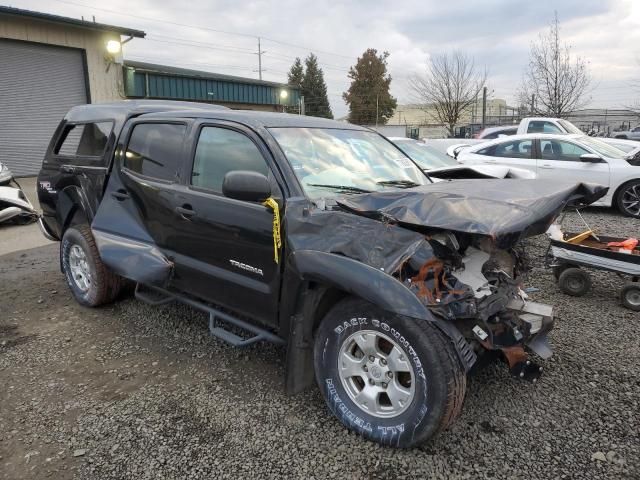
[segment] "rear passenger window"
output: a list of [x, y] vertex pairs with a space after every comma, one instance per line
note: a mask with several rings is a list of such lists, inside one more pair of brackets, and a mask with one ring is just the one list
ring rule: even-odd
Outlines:
[[179, 180], [183, 140], [186, 129], [186, 125], [152, 123], [154, 124], [139, 124], [134, 127], [125, 153], [124, 166], [131, 171], [153, 178], [168, 181], [174, 181]]
[[563, 132], [554, 124], [550, 122], [546, 121], [531, 121], [528, 126], [527, 133], [545, 133], [562, 134]]
[[100, 122], [96, 123], [92, 123], [69, 125], [66, 128], [62, 140], [58, 145], [57, 149], [54, 153], [64, 156], [94, 156], [99, 157], [104, 154], [113, 126], [112, 122]]
[[269, 170], [264, 158], [252, 140], [245, 135], [236, 131], [224, 128], [212, 127], [203, 127], [199, 137], [195, 155], [191, 181], [193, 186], [207, 189], [217, 193], [221, 193], [224, 176], [230, 171], [239, 170], [254, 171], [268, 176]]

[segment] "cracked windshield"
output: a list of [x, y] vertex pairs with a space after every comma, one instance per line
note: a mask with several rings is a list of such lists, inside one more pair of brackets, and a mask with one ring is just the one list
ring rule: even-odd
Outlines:
[[409, 188], [430, 183], [428, 179], [414, 163], [392, 144], [374, 132], [342, 129], [301, 128], [271, 128], [270, 132], [274, 135], [288, 159], [307, 194], [312, 198], [317, 198], [347, 193], [364, 193], [399, 188]]

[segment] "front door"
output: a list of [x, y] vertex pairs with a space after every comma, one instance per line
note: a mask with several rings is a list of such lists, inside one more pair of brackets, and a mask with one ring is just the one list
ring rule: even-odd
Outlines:
[[580, 155], [593, 153], [583, 147], [568, 140], [550, 139], [540, 138], [537, 152], [537, 168], [538, 178], [542, 179], [565, 180], [571, 182], [577, 182], [594, 183], [609, 187], [609, 164], [604, 160], [598, 163], [584, 162], [580, 159]]
[[272, 196], [282, 201], [282, 196], [270, 165], [273, 160], [260, 139], [248, 129], [228, 124], [205, 124], [193, 129], [195, 145], [184, 176], [187, 180], [178, 197], [180, 215], [176, 224], [179, 234], [172, 237], [168, 246], [175, 258], [176, 268], [173, 284], [175, 288], [193, 293], [199, 297], [242, 313], [266, 324], [276, 325], [281, 263], [276, 263], [274, 258], [273, 221], [274, 216], [271, 209], [261, 203], [242, 201], [225, 197], [221, 191], [225, 173], [236, 170], [256, 171], [270, 178], [272, 185]]

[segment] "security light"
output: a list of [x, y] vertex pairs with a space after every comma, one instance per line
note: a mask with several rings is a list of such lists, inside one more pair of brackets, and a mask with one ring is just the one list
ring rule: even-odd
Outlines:
[[120, 53], [121, 49], [121, 44], [119, 41], [115, 40], [109, 40], [106, 44], [106, 49], [109, 54], [114, 55]]

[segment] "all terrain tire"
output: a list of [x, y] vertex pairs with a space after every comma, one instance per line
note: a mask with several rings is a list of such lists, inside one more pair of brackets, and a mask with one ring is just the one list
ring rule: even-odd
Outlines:
[[461, 412], [465, 396], [467, 377], [450, 341], [431, 322], [415, 320], [386, 312], [365, 301], [349, 297], [335, 305], [326, 315], [316, 332], [314, 350], [314, 363], [317, 382], [331, 412], [348, 428], [375, 442], [406, 448], [422, 443], [452, 424]]
[[67, 283], [74, 297], [80, 304], [91, 307], [95, 307], [112, 301], [117, 297], [126, 280], [112, 272], [101, 260], [90, 227], [84, 224], [70, 227], [65, 231], [60, 245], [61, 265]]

